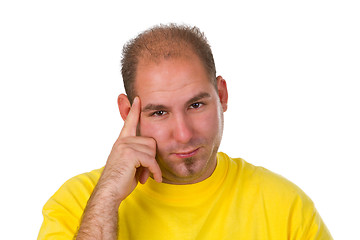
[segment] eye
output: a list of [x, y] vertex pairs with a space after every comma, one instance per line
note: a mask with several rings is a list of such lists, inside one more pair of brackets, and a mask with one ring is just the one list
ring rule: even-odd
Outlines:
[[157, 117], [162, 116], [166, 114], [166, 111], [160, 110], [155, 112], [154, 112], [150, 115], [153, 116], [159, 116]]
[[198, 103], [194, 103], [190, 105], [190, 108], [196, 109], [201, 107], [203, 104], [204, 103], [196, 102]]

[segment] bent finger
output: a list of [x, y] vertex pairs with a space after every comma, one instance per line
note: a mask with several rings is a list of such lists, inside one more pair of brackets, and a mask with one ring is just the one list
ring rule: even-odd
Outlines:
[[158, 182], [162, 182], [162, 173], [160, 168], [158, 164], [155, 159], [156, 158], [151, 157], [145, 158], [140, 159], [140, 165], [148, 169], [149, 172], [152, 173], [154, 180]]

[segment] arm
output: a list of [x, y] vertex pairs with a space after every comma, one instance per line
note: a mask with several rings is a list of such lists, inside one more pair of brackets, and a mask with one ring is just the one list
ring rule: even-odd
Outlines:
[[138, 124], [140, 113], [140, 103], [139, 98], [135, 98], [133, 105], [125, 121], [125, 123], [119, 137], [115, 143], [109, 156], [103, 172], [91, 196], [85, 209], [78, 233], [76, 239], [80, 240], [101, 239], [117, 239], [118, 213], [118, 209], [121, 203], [135, 188], [138, 182], [145, 183], [151, 172], [157, 182], [162, 182], [161, 171], [155, 159], [156, 151], [156, 143], [154, 139], [144, 137], [136, 136], [136, 129]]

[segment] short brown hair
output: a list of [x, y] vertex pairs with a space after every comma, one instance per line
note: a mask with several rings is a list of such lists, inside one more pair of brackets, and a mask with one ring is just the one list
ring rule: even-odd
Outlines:
[[201, 32], [199, 28], [183, 25], [170, 24], [168, 25], [159, 25], [151, 28], [143, 32], [133, 39], [124, 45], [121, 63], [122, 67], [121, 71], [123, 79], [125, 90], [131, 103], [136, 95], [134, 84], [138, 64], [141, 59], [145, 59], [153, 61], [182, 56], [186, 51], [190, 51], [198, 56], [202, 62], [209, 76], [209, 79], [216, 89], [217, 89], [215, 64], [210, 46], [203, 32]]

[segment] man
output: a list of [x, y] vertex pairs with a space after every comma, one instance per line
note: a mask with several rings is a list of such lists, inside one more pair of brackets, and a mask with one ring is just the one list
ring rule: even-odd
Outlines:
[[224, 121], [223, 114], [227, 109], [228, 96], [226, 82], [221, 76], [217, 77], [212, 53], [205, 37], [198, 29], [185, 26], [170, 25], [155, 27], [146, 31], [128, 43], [124, 48], [122, 64], [122, 74], [127, 95], [121, 94], [118, 98], [119, 111], [125, 122], [119, 137], [114, 145], [104, 168], [72, 178], [62, 186], [43, 208], [44, 220], [38, 239], [122, 239], [332, 239], [310, 199], [296, 186], [279, 176], [263, 168], [253, 166], [241, 159], [233, 159], [222, 153], [216, 153], [221, 141]]

